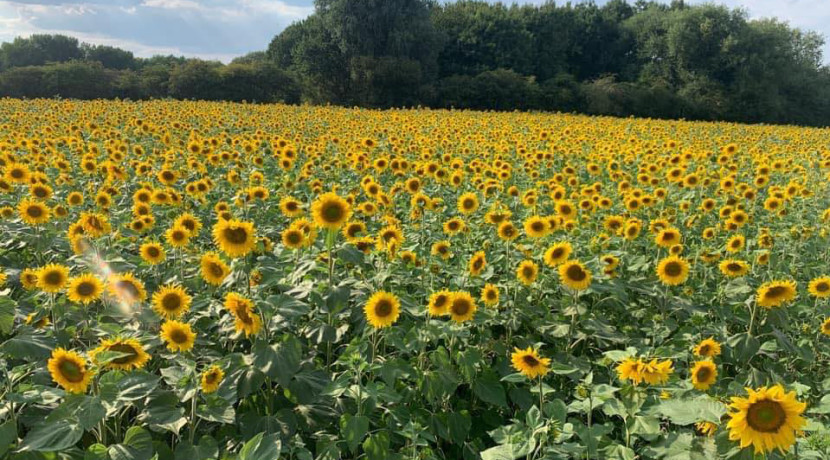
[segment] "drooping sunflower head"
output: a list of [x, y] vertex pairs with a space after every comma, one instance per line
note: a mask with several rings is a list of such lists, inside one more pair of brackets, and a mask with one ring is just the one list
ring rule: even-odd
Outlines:
[[448, 309], [451, 319], [458, 323], [462, 323], [470, 320], [474, 317], [477, 307], [474, 298], [467, 292], [462, 291], [458, 292], [453, 292], [450, 298]]
[[184, 352], [192, 349], [195, 342], [196, 335], [189, 324], [173, 320], [169, 320], [161, 325], [161, 339], [165, 342], [168, 349], [173, 352], [180, 351]]
[[561, 264], [558, 269], [560, 280], [564, 285], [576, 291], [586, 290], [590, 286], [592, 278], [591, 272], [580, 262], [575, 260], [570, 260]]
[[779, 307], [791, 301], [795, 298], [797, 293], [796, 288], [796, 284], [794, 281], [782, 280], [775, 280], [764, 283], [758, 288], [756, 298], [758, 305], [767, 308]]
[[336, 230], [343, 226], [348, 220], [352, 214], [351, 206], [347, 201], [335, 193], [329, 192], [319, 196], [312, 204], [311, 210], [314, 221], [318, 227]]
[[95, 349], [90, 352], [90, 357], [95, 363], [111, 369], [119, 369], [128, 371], [134, 369], [140, 369], [149, 361], [150, 357], [138, 340], [130, 338], [116, 338], [114, 339], [106, 339]]
[[684, 259], [674, 255], [672, 255], [661, 260], [658, 265], [656, 270], [659, 278], [662, 283], [669, 286], [682, 284], [687, 280], [690, 270], [689, 263]]
[[37, 287], [45, 292], [52, 293], [60, 292], [67, 285], [69, 277], [69, 269], [65, 266], [57, 264], [50, 264], [41, 268], [37, 272]]
[[152, 297], [153, 309], [161, 316], [166, 319], [177, 319], [190, 309], [191, 296], [187, 294], [183, 287], [176, 285], [165, 285], [155, 292]]
[[400, 313], [400, 302], [397, 296], [391, 293], [383, 291], [380, 291], [373, 294], [368, 300], [364, 307], [364, 311], [368, 322], [375, 328], [382, 328], [389, 327], [397, 321]]
[[709, 389], [715, 382], [718, 374], [717, 367], [712, 361], [706, 360], [695, 362], [690, 372], [692, 384], [696, 389], [704, 391]]
[[47, 365], [53, 380], [65, 390], [70, 393], [82, 394], [85, 393], [93, 374], [87, 367], [87, 362], [81, 355], [73, 351], [68, 351], [62, 348], [56, 348], [52, 353]]
[[225, 254], [232, 258], [242, 257], [248, 254], [254, 249], [256, 240], [254, 225], [253, 223], [231, 219], [229, 220], [220, 220], [214, 225], [213, 232], [214, 241]]
[[530, 379], [534, 379], [538, 377], [542, 377], [549, 372], [550, 358], [542, 358], [536, 349], [529, 347], [523, 350], [515, 347], [511, 357], [512, 367], [518, 372]]
[[823, 322], [820, 328], [821, 328], [821, 332], [825, 335], [830, 336], [830, 316], [823, 321]]
[[87, 273], [73, 278], [69, 280], [67, 291], [67, 297], [72, 301], [78, 303], [88, 304], [98, 299], [103, 292], [104, 288], [103, 284], [93, 273]]
[[431, 254], [440, 257], [444, 260], [448, 259], [452, 256], [451, 247], [449, 241], [438, 241], [432, 245], [431, 250]]
[[726, 424], [729, 431], [729, 439], [739, 442], [741, 448], [753, 446], [755, 453], [766, 453], [778, 448], [783, 454], [794, 444], [799, 431], [806, 422], [801, 416], [806, 407], [806, 403], [799, 402], [794, 391], [787, 393], [781, 384], [770, 387], [763, 387], [756, 390], [747, 388], [748, 397], [733, 397], [729, 408], [730, 421]]

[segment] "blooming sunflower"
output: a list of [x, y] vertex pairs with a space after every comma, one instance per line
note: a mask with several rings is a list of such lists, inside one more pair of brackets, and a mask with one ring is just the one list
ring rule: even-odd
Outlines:
[[546, 265], [550, 267], [556, 267], [568, 260], [572, 252], [572, 245], [568, 242], [557, 242], [545, 251], [543, 259]]
[[666, 383], [673, 372], [673, 364], [671, 360], [658, 361], [657, 359], [652, 359], [651, 361], [642, 364], [640, 371], [643, 381], [651, 385]]
[[279, 205], [281, 211], [286, 217], [293, 218], [301, 216], [303, 214], [302, 205], [300, 201], [290, 196], [286, 196], [281, 199]]
[[824, 321], [821, 326], [821, 332], [825, 335], [830, 336], [830, 317], [829, 317], [824, 320]]
[[220, 286], [230, 272], [230, 268], [225, 263], [216, 252], [207, 252], [200, 257], [200, 269], [201, 277], [209, 284], [216, 286]]
[[830, 297], [830, 276], [821, 276], [810, 281], [808, 288], [809, 293], [814, 297], [819, 298], [825, 298]]
[[170, 351], [180, 351], [184, 352], [192, 349], [195, 341], [196, 335], [192, 330], [189, 324], [173, 320], [169, 320], [161, 325], [161, 337]]
[[713, 357], [717, 356], [721, 354], [721, 347], [720, 343], [711, 338], [712, 337], [703, 340], [694, 347], [693, 352], [696, 356], [703, 357]]
[[644, 365], [641, 359], [628, 358], [620, 363], [616, 368], [617, 373], [620, 380], [628, 380], [632, 382], [636, 385], [643, 381], [641, 371]]
[[[103, 365], [107, 368], [125, 370], [140, 369], [149, 361], [150, 357], [138, 340], [129, 338], [104, 339], [100, 345], [89, 353], [91, 358], [96, 364]], [[106, 361], [101, 357], [102, 353], [112, 353], [117, 355], [112, 358], [108, 357]]]
[[69, 269], [65, 266], [57, 264], [50, 264], [41, 268], [37, 272], [37, 287], [45, 292], [52, 293], [56, 293], [64, 289], [68, 282], [69, 276]]
[[515, 239], [520, 235], [517, 229], [510, 221], [505, 221], [498, 225], [497, 233], [499, 238], [505, 241], [511, 241]]
[[721, 273], [730, 278], [734, 278], [739, 277], [746, 275], [749, 271], [750, 267], [746, 262], [740, 260], [732, 259], [728, 259], [723, 261], [719, 265], [719, 269]]
[[539, 270], [537, 264], [531, 260], [523, 260], [519, 265], [516, 272], [517, 279], [522, 283], [528, 286], [533, 284], [537, 278]]
[[687, 280], [689, 273], [689, 263], [684, 259], [678, 256], [672, 255], [661, 260], [656, 269], [657, 274], [660, 280], [663, 284], [672, 286], [682, 284]]
[[469, 192], [463, 194], [458, 198], [457, 207], [458, 211], [464, 215], [468, 215], [474, 213], [479, 207], [479, 201], [477, 195], [473, 193]]
[[742, 235], [736, 235], [728, 239], [726, 246], [726, 250], [731, 253], [736, 253], [742, 250], [745, 246], [745, 237]]
[[429, 315], [434, 317], [446, 315], [448, 313], [448, 309], [452, 296], [452, 292], [445, 290], [444, 290], [431, 294], [427, 307]]
[[541, 238], [547, 236], [550, 231], [550, 227], [547, 219], [537, 215], [535, 215], [526, 219], [523, 223], [523, 228], [526, 235], [531, 238]]
[[579, 291], [587, 289], [590, 286], [592, 278], [591, 272], [580, 262], [575, 260], [571, 260], [560, 264], [558, 270], [561, 282], [566, 286], [574, 290]]
[[201, 374], [201, 386], [203, 393], [209, 394], [217, 391], [224, 378], [224, 372], [218, 365], [212, 365]]
[[72, 278], [68, 281], [67, 296], [70, 301], [78, 303], [88, 304], [98, 299], [101, 295], [104, 289], [103, 284], [93, 273], [86, 273], [85, 274]]
[[189, 213], [183, 213], [174, 220], [173, 225], [174, 228], [177, 227], [185, 229], [188, 234], [188, 238], [196, 237], [199, 233], [202, 227], [202, 222], [195, 216]]
[[486, 266], [486, 256], [484, 251], [477, 251], [470, 260], [468, 265], [469, 271], [472, 276], [477, 276], [481, 274]]
[[681, 233], [678, 229], [671, 227], [667, 227], [669, 228], [664, 228], [659, 231], [655, 238], [655, 242], [659, 247], [669, 248], [674, 245], [680, 244], [682, 237]]
[[191, 236], [190, 232], [184, 227], [180, 226], [174, 226], [165, 232], [165, 238], [167, 242], [171, 247], [176, 248], [183, 248], [187, 246], [190, 240]]
[[141, 258], [147, 263], [151, 265], [156, 265], [162, 262], [166, 259], [166, 254], [162, 245], [156, 242], [148, 242], [141, 245], [139, 251]]
[[319, 196], [312, 204], [311, 213], [315, 224], [319, 227], [336, 230], [343, 226], [349, 219], [352, 212], [351, 207], [347, 201], [335, 193], [329, 192]]
[[762, 387], [756, 390], [747, 388], [748, 397], [732, 397], [732, 402], [729, 407], [730, 421], [726, 424], [729, 431], [729, 439], [739, 442], [741, 448], [752, 446], [755, 453], [765, 453], [777, 449], [784, 453], [794, 444], [797, 434], [806, 422], [801, 416], [806, 407], [806, 403], [798, 402], [795, 392], [785, 392], [784, 386], [776, 385], [771, 387]]
[[22, 199], [18, 205], [18, 212], [22, 220], [29, 225], [37, 225], [45, 223], [50, 220], [51, 212], [48, 206], [38, 201], [29, 199]]
[[252, 301], [236, 293], [231, 292], [226, 294], [224, 305], [232, 314], [235, 319], [235, 330], [238, 332], [244, 332], [247, 337], [258, 334], [261, 329], [262, 321], [258, 313], [255, 312], [254, 305]]
[[396, 322], [400, 314], [400, 302], [397, 296], [391, 293], [383, 291], [378, 291], [369, 298], [364, 307], [365, 316], [367, 320], [374, 328], [378, 329], [388, 327]]
[[779, 307], [793, 300], [796, 296], [796, 285], [795, 281], [777, 280], [764, 283], [758, 288], [756, 298], [758, 305], [767, 308]]
[[48, 361], [47, 366], [53, 380], [65, 390], [70, 393], [81, 394], [85, 393], [93, 375], [93, 372], [87, 368], [87, 362], [81, 355], [73, 351], [68, 351], [62, 348], [58, 348], [52, 351], [51, 357]]
[[451, 319], [458, 323], [462, 323], [470, 320], [474, 317], [477, 307], [474, 298], [467, 292], [460, 291], [462, 292], [453, 292], [450, 301], [448, 309]]
[[143, 283], [131, 273], [126, 273], [111, 276], [108, 283], [108, 290], [110, 294], [117, 298], [119, 302], [130, 305], [142, 302], [148, 297]]
[[695, 362], [690, 372], [692, 384], [696, 389], [704, 391], [709, 389], [715, 382], [718, 374], [717, 367], [712, 361], [705, 360]]
[[305, 242], [305, 235], [302, 230], [296, 228], [292, 228], [290, 227], [282, 232], [281, 237], [282, 242], [284, 246], [290, 249], [299, 249], [303, 247]]
[[518, 372], [530, 379], [534, 379], [537, 377], [543, 377], [549, 372], [550, 358], [544, 358], [539, 355], [538, 351], [530, 347], [523, 350], [515, 347], [511, 357], [512, 367]]
[[38, 277], [37, 269], [27, 268], [22, 270], [20, 276], [20, 281], [22, 285], [25, 290], [32, 290], [37, 287]]
[[482, 290], [481, 296], [481, 300], [485, 305], [490, 307], [497, 306], [499, 302], [500, 293], [498, 288], [495, 284], [487, 283]]
[[216, 243], [223, 252], [228, 256], [232, 258], [242, 257], [248, 254], [254, 249], [256, 241], [255, 231], [253, 223], [231, 219], [229, 220], [221, 220], [216, 223], [213, 228], [213, 236]]
[[159, 315], [166, 319], [177, 319], [190, 309], [191, 296], [187, 294], [184, 288], [180, 286], [167, 284], [154, 293], [152, 298], [153, 308]]

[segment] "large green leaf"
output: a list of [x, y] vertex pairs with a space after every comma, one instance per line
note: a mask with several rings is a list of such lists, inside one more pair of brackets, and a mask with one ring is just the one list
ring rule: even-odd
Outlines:
[[358, 446], [363, 440], [369, 428], [369, 418], [365, 416], [353, 416], [349, 414], [345, 414], [341, 417], [340, 422], [341, 436], [345, 441], [350, 451], [355, 452]]
[[272, 434], [267, 435], [260, 433], [245, 443], [239, 453], [238, 460], [273, 460], [278, 459], [281, 449], [281, 442], [278, 435]]
[[122, 443], [109, 446], [108, 451], [109, 455], [112, 460], [149, 460], [153, 455], [154, 451], [151, 436], [146, 430], [140, 427], [135, 426], [128, 429]]
[[60, 451], [73, 446], [83, 437], [84, 430], [80, 423], [77, 419], [68, 418], [60, 420], [42, 423], [35, 427], [26, 435], [21, 444], [20, 452], [32, 451], [49, 452]]

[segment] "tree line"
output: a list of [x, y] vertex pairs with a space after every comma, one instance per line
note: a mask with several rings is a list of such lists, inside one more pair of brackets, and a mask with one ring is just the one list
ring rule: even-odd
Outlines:
[[823, 39], [818, 33], [802, 31], [775, 19], [750, 20], [745, 11], [709, 4], [692, 6], [680, 1], [670, 2], [611, 0], [601, 6], [591, 2], [574, 4], [512, 5], [466, 0], [446, 4], [428, 0], [315, 0], [315, 12], [276, 35], [265, 51], [250, 54], [227, 64], [172, 57], [134, 58], [131, 53], [111, 47], [82, 44], [69, 37], [43, 35], [17, 39], [0, 47], [0, 94], [21, 97], [38, 96], [148, 98], [163, 97], [265, 102], [280, 101], [384, 108], [410, 106], [505, 110], [545, 110], [614, 115], [819, 125], [830, 126], [830, 68], [823, 64]]

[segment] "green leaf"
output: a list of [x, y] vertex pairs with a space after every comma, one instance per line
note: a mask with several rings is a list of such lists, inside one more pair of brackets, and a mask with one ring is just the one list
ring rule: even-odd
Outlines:
[[486, 403], [502, 407], [507, 407], [506, 393], [503, 386], [500, 383], [495, 372], [486, 372], [474, 381], [473, 386], [473, 391], [477, 397]]
[[108, 452], [107, 447], [102, 444], [96, 443], [89, 446], [84, 454], [83, 460], [110, 460]]
[[16, 427], [14, 422], [10, 420], [0, 426], [0, 458], [3, 458], [5, 454], [9, 451], [11, 445], [17, 441], [17, 432]]
[[390, 441], [388, 432], [384, 431], [379, 432], [371, 435], [363, 442], [362, 446], [368, 460], [385, 460], [389, 458], [390, 454], [389, 449]]
[[602, 450], [603, 455], [602, 458], [613, 460], [635, 460], [636, 454], [632, 449], [618, 444], [613, 444], [608, 446]]
[[448, 426], [450, 438], [458, 445], [463, 445], [465, 440], [466, 440], [472, 424], [472, 420], [468, 411], [464, 410], [462, 411], [450, 413], [448, 417]]
[[693, 399], [679, 399], [662, 401], [657, 407], [657, 411], [664, 416], [669, 418], [671, 422], [677, 425], [690, 425], [697, 422], [704, 421], [708, 421], [714, 423], [719, 423], [720, 419], [726, 411], [724, 405], [706, 396], [701, 396]]
[[281, 343], [277, 344], [274, 348], [276, 355], [276, 379], [282, 386], [287, 386], [300, 367], [300, 362], [302, 358], [302, 343], [295, 337], [291, 335], [288, 339]]
[[15, 310], [17, 303], [13, 300], [5, 296], [0, 298], [0, 333], [8, 335], [12, 332], [14, 326]]
[[101, 398], [106, 402], [113, 404], [120, 402], [125, 402], [134, 401], [146, 398], [157, 386], [160, 379], [156, 376], [143, 371], [134, 371], [127, 373], [120, 371], [111, 371], [101, 376], [99, 384]]
[[68, 394], [63, 403], [49, 414], [46, 421], [58, 421], [70, 418], [77, 418], [81, 426], [85, 430], [89, 430], [98, 424], [106, 415], [106, 410], [100, 399], [101, 398], [84, 395], [76, 395]]
[[192, 445], [187, 441], [183, 441], [177, 445], [174, 455], [175, 460], [215, 460], [219, 454], [217, 442], [211, 437], [206, 435], [201, 438], [197, 446]]
[[657, 417], [649, 416], [635, 416], [631, 425], [630, 432], [631, 434], [635, 434], [649, 436], [660, 434], [660, 421]]
[[143, 413], [139, 416], [139, 420], [154, 427], [158, 427], [176, 434], [187, 422], [183, 414], [185, 409], [178, 407], [179, 399], [173, 392], [166, 391], [152, 395], [149, 400]]
[[259, 433], [243, 445], [237, 460], [271, 460], [278, 459], [281, 449], [281, 442], [276, 434], [265, 435], [264, 433]]
[[19, 359], [27, 358], [33, 360], [38, 360], [47, 358], [51, 356], [52, 351], [56, 346], [56, 342], [54, 338], [43, 335], [32, 335], [32, 333], [23, 333], [8, 340], [0, 346], [0, 352], [7, 356], [13, 356]]
[[346, 442], [348, 447], [351, 452], [355, 453], [357, 447], [361, 442], [368, 431], [370, 422], [368, 417], [364, 416], [352, 416], [349, 414], [344, 414], [340, 420], [341, 435]]
[[218, 396], [213, 395], [207, 398], [205, 403], [198, 406], [196, 411], [196, 415], [201, 418], [209, 421], [230, 424], [235, 422], [235, 412], [234, 408], [229, 402]]
[[732, 351], [732, 354], [739, 363], [747, 363], [758, 351], [760, 347], [760, 343], [758, 339], [745, 333], [741, 333], [732, 336], [727, 339], [727, 343]]
[[482, 460], [514, 460], [525, 457], [535, 449], [536, 443], [534, 438], [532, 438], [522, 443], [510, 443], [493, 447], [480, 453]]
[[137, 426], [133, 426], [127, 430], [124, 438], [123, 443], [109, 446], [108, 452], [112, 460], [149, 460], [153, 455], [154, 451], [151, 436], [145, 429]]
[[30, 431], [23, 440], [19, 452], [25, 452], [30, 451], [49, 452], [60, 451], [74, 446], [83, 436], [84, 430], [77, 419], [65, 419], [57, 421], [44, 423], [37, 426]]

